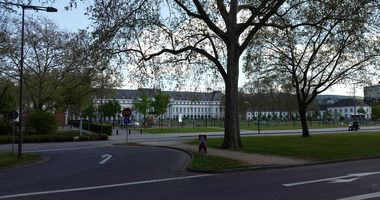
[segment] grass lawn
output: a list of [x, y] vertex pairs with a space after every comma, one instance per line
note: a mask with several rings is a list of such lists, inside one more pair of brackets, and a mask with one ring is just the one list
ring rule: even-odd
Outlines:
[[20, 165], [29, 163], [42, 159], [42, 158], [40, 155], [27, 153], [22, 154], [22, 155], [19, 161], [18, 156], [16, 153], [0, 153], [0, 167], [4, 167], [16, 165]]
[[250, 165], [248, 165], [237, 160], [225, 158], [223, 157], [206, 155], [205, 163], [205, 167], [203, 167], [203, 157], [201, 154], [193, 152], [193, 157], [192, 164], [191, 166], [196, 169], [207, 169], [211, 170], [226, 169], [233, 169], [246, 167]]
[[[380, 132], [375, 133], [355, 132], [350, 133], [344, 133], [320, 135], [314, 135], [308, 138], [303, 138], [300, 136], [276, 136], [254, 137], [246, 137], [242, 138], [243, 148], [238, 150], [251, 153], [257, 153], [279, 155], [311, 160], [315, 161], [330, 160], [364, 157], [375, 156], [380, 156]], [[209, 147], [218, 148], [221, 146], [223, 139], [219, 138], [215, 139], [207, 139], [207, 144]], [[192, 144], [197, 144], [197, 142], [192, 142]]]
[[167, 133], [183, 133], [200, 132], [223, 132], [224, 130], [225, 129], [217, 128], [205, 128], [200, 127], [196, 128], [162, 128], [162, 130], [161, 132], [161, 128], [147, 128], [143, 129], [143, 132], [148, 133], [154, 134]]

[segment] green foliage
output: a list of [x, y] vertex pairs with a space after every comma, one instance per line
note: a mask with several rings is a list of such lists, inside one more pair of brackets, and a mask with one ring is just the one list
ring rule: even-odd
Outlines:
[[201, 169], [215, 170], [222, 169], [232, 169], [248, 167], [248, 165], [238, 160], [226, 158], [218, 156], [214, 156], [206, 155], [205, 160], [205, 166], [203, 166], [203, 157], [201, 154], [197, 153], [193, 153], [193, 159], [191, 165], [192, 168]]
[[161, 115], [165, 113], [166, 113], [168, 105], [170, 101], [170, 97], [161, 91], [159, 91], [157, 95], [156, 94], [155, 99], [151, 104], [154, 109], [154, 110], [153, 114], [157, 115]]
[[[103, 128], [101, 128], [101, 125], [97, 123], [91, 123], [89, 132], [90, 131], [97, 133], [102, 133], [100, 132], [110, 135], [112, 135], [112, 126], [107, 124], [102, 124]], [[83, 129], [88, 130], [88, 124], [87, 122], [83, 122], [82, 125]]]
[[365, 109], [362, 107], [361, 107], [357, 109], [357, 113], [365, 115], [366, 113]]
[[0, 121], [0, 135], [2, 135], [11, 134], [12, 132], [12, 128], [11, 123], [10, 123], [6, 121]]
[[0, 77], [0, 113], [6, 113], [12, 110], [16, 109], [17, 105], [16, 87], [10, 80], [6, 79]]
[[116, 115], [116, 114], [120, 113], [121, 109], [121, 107], [118, 101], [116, 100], [110, 100], [98, 108], [99, 112], [103, 112], [103, 116], [106, 117], [115, 117]]
[[85, 135], [79, 136], [79, 141], [88, 141], [103, 140], [108, 140], [108, 135], [106, 134], [89, 134]]
[[136, 100], [133, 105], [133, 109], [137, 110], [139, 112], [145, 117], [147, 115], [148, 111], [151, 107], [151, 101], [146, 94], [143, 94], [139, 97], [140, 98]]
[[29, 133], [38, 134], [51, 134], [56, 132], [57, 128], [57, 121], [53, 114], [43, 111], [36, 111], [29, 114], [26, 122], [26, 126]]
[[42, 159], [42, 157], [41, 156], [36, 154], [24, 153], [22, 154], [20, 159], [19, 159], [17, 154], [11, 153], [0, 153], [0, 167], [4, 167], [8, 166], [19, 165], [33, 162], [34, 161]]
[[372, 115], [373, 117], [378, 119], [379, 117], [380, 119], [380, 104], [375, 105], [372, 109]]
[[[361, 132], [358, 134], [346, 133], [319, 135], [314, 135], [311, 137], [305, 138], [298, 136], [279, 136], [257, 137], [246, 137], [242, 139], [242, 142], [244, 147], [238, 150], [250, 153], [258, 153], [294, 157], [316, 161], [327, 160], [345, 159], [363, 157], [376, 156], [380, 156], [380, 145], [377, 144], [380, 139], [380, 135], [379, 132], [365, 133], [367, 132]], [[207, 140], [207, 146], [215, 148], [219, 148], [222, 143], [222, 139], [216, 139], [212, 138]], [[198, 141], [194, 141], [193, 144], [197, 144]]]
[[[107, 140], [109, 135], [105, 134], [87, 134], [80, 136], [79, 136], [79, 131], [74, 131], [76, 132], [68, 132], [70, 133], [62, 132], [54, 134], [49, 134], [39, 135], [41, 134], [35, 135], [24, 135], [23, 138], [23, 143], [35, 143], [56, 142], [60, 142], [75, 141], [75, 137], [78, 136], [78, 140], [81, 141], [86, 141], [103, 140]], [[11, 134], [6, 136], [0, 136], [0, 144], [7, 144], [12, 143], [12, 138]]]

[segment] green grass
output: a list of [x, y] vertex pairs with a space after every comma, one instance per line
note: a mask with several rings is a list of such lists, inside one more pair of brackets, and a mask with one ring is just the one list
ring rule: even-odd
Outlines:
[[222, 157], [206, 155], [205, 163], [205, 167], [203, 167], [203, 157], [201, 154], [197, 153], [193, 153], [193, 158], [192, 162], [191, 167], [197, 169], [206, 169], [210, 170], [231, 169], [242, 168], [250, 166], [246, 164], [238, 160], [230, 159]]
[[13, 153], [0, 153], [0, 167], [5, 167], [19, 165], [31, 163], [38, 160], [42, 159], [42, 157], [40, 155], [27, 153], [22, 154], [21, 158], [19, 160], [17, 154]]
[[161, 132], [161, 128], [147, 128], [143, 129], [143, 132], [148, 133], [154, 134], [165, 133], [183, 133], [200, 132], [221, 132], [225, 129], [215, 128], [207, 128], [197, 127], [195, 128], [162, 128], [162, 130]]
[[[243, 148], [238, 150], [250, 153], [258, 153], [293, 157], [315, 161], [333, 160], [375, 156], [380, 156], [380, 133], [352, 132], [354, 133], [325, 134], [327, 135], [314, 135], [307, 138], [303, 138], [300, 136], [276, 136], [254, 137], [246, 137], [242, 139]], [[210, 147], [217, 148], [221, 146], [223, 139], [219, 138], [217, 139], [208, 139], [206, 144]], [[192, 143], [194, 144], [198, 142], [198, 141]]]

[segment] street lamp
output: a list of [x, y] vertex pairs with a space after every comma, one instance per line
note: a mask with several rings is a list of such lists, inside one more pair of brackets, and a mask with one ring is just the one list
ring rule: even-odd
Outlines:
[[48, 7], [38, 6], [28, 5], [13, 3], [4, 2], [0, 2], [0, 4], [14, 6], [21, 7], [22, 9], [22, 23], [21, 38], [21, 42], [20, 63], [20, 67], [19, 74], [20, 72], [19, 83], [19, 130], [18, 139], [18, 158], [20, 158], [22, 153], [22, 104], [23, 100], [22, 96], [23, 92], [22, 90], [23, 80], [23, 75], [24, 55], [24, 22], [25, 10], [45, 11], [48, 12], [55, 12], [59, 11], [56, 8], [52, 7]]
[[100, 106], [101, 110], [100, 115], [100, 121], [101, 127], [100, 134], [104, 133], [103, 132], [103, 115], [104, 109], [103, 105], [104, 91], [104, 79], [103, 72], [106, 68], [107, 67], [102, 67], [101, 70], [101, 99]]

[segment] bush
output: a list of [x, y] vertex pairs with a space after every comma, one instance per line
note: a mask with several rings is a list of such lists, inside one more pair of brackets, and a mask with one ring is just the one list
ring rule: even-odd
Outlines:
[[57, 128], [57, 121], [53, 114], [47, 112], [41, 111], [37, 111], [28, 115], [28, 117], [26, 121], [27, 132], [31, 133], [42, 134], [52, 134], [56, 132]]
[[102, 140], [108, 140], [108, 135], [106, 134], [89, 134], [85, 135], [79, 136], [79, 141], [87, 141]]
[[[54, 142], [58, 142], [75, 141], [75, 136], [78, 136], [79, 133], [75, 134], [57, 133], [59, 134], [55, 134], [45, 135], [47, 134], [41, 135], [24, 135], [23, 138], [23, 143], [37, 143]], [[79, 142], [80, 141], [88, 141], [101, 140], [105, 140], [109, 139], [107, 134], [89, 134], [87, 135], [83, 135], [78, 137]], [[0, 144], [7, 144], [12, 143], [12, 136], [8, 135], [6, 136], [0, 136]], [[18, 139], [17, 134], [15, 137], [15, 141], [17, 144]]]
[[[112, 135], [112, 125], [104, 124], [102, 126], [103, 126], [103, 130], [101, 132], [101, 125], [100, 124], [96, 123], [91, 123], [89, 132], [90, 131], [97, 133], [102, 133], [100, 132], [110, 135]], [[83, 122], [82, 125], [83, 129], [88, 130], [88, 122]]]
[[12, 126], [10, 122], [5, 121], [1, 122], [0, 120], [0, 135], [3, 135], [12, 134]]

